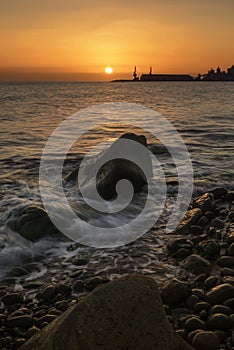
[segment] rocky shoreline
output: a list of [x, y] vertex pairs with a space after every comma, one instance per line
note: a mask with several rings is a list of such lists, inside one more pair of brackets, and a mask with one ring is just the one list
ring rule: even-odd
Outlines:
[[[27, 272], [23, 267], [16, 267], [11, 272], [16, 278], [6, 278], [0, 285], [0, 348], [4, 350], [12, 350], [20, 348], [25, 342], [58, 317], [70, 307], [74, 305], [96, 287], [109, 281], [111, 272], [116, 277], [142, 272], [134, 268], [134, 260], [130, 260], [133, 269], [125, 268], [127, 256], [145, 263], [150, 255], [151, 259], [151, 267], [155, 266], [156, 273], [151, 275], [159, 283], [163, 304], [169, 321], [179, 335], [197, 350], [207, 349], [212, 350], [229, 350], [234, 348], [234, 334], [233, 330], [234, 320], [234, 204], [234, 193], [221, 188], [206, 193], [194, 200], [184, 219], [175, 232], [167, 237], [167, 247], [157, 246], [157, 240], [151, 237], [151, 244], [155, 241], [155, 250], [161, 251], [154, 260], [154, 250], [147, 251], [146, 247], [136, 250], [130, 245], [126, 246], [126, 257], [121, 255], [122, 249], [116, 249], [116, 254], [120, 253], [117, 265], [106, 271], [105, 264], [110, 259], [103, 254], [102, 261], [103, 268], [97, 272], [93, 266], [86, 268], [90, 258], [85, 251], [77, 257], [73, 256], [49, 265], [48, 272], [43, 278], [38, 277], [32, 281], [25, 279]], [[157, 259], [174, 266], [178, 271], [176, 278], [169, 277], [169, 270], [160, 271]], [[72, 269], [68, 269], [68, 265], [72, 265]], [[160, 273], [164, 278], [159, 278]]]

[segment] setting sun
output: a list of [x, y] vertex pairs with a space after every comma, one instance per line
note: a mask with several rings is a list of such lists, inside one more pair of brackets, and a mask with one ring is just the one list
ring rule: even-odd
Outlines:
[[110, 68], [109, 66], [105, 68], [105, 73], [108, 74], [112, 74], [113, 70], [111, 66]]

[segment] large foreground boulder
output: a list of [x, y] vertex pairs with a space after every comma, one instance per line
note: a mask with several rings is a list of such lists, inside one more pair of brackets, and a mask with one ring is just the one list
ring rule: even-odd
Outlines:
[[73, 350], [144, 350], [192, 350], [193, 348], [182, 340], [174, 331], [166, 318], [156, 282], [152, 278], [140, 276], [130, 276], [109, 283], [96, 289], [76, 305], [67, 310], [66, 312], [33, 337], [24, 345], [19, 349], [24, 350], [62, 350], [66, 349]]
[[[137, 135], [133, 133], [125, 133], [117, 140], [105, 151], [96, 157], [91, 158], [87, 163], [82, 179], [82, 186], [85, 187], [90, 198], [92, 198], [92, 192], [94, 188], [97, 189], [101, 197], [107, 200], [115, 199], [116, 195], [116, 184], [122, 179], [126, 179], [130, 181], [133, 186], [135, 193], [141, 191], [142, 187], [147, 184], [147, 179], [140, 166], [137, 165], [137, 162], [142, 164], [142, 167], [146, 173], [147, 177], [152, 176], [152, 162], [147, 146], [147, 141], [144, 135]], [[66, 176], [66, 181], [73, 181], [77, 179], [79, 169], [76, 169]], [[130, 140], [145, 146], [140, 149], [142, 150], [134, 148], [134, 143], [122, 144], [118, 141], [124, 139]], [[94, 169], [99, 169], [96, 178], [94, 175]], [[125, 159], [125, 155], [128, 155], [132, 161]], [[118, 156], [122, 151], [122, 157]]]

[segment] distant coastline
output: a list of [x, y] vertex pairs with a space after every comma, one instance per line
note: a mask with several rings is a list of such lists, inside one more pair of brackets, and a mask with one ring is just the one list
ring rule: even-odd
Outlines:
[[152, 67], [150, 67], [150, 70], [148, 74], [142, 74], [139, 78], [138, 76], [136, 66], [135, 66], [133, 74], [133, 79], [118, 79], [110, 81], [112, 82], [141, 82], [164, 81], [234, 81], [234, 65], [231, 66], [231, 67], [226, 70], [228, 71], [222, 71], [219, 65], [215, 71], [212, 67], [207, 73], [203, 74], [198, 74], [194, 77], [188, 74], [153, 74], [152, 71]]

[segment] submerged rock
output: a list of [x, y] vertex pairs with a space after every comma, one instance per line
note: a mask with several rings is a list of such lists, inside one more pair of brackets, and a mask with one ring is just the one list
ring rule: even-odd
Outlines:
[[55, 236], [59, 238], [64, 240], [65, 236], [61, 234], [51, 221], [47, 213], [44, 208], [43, 208], [38, 205], [28, 205], [18, 210], [18, 214], [11, 217], [8, 221], [8, 226], [19, 234], [24, 238], [31, 241], [36, 241], [43, 237], [47, 236], [52, 237], [50, 236]]
[[53, 350], [51, 349], [62, 350], [66, 349], [73, 350], [118, 350], [122, 349], [137, 350], [145, 349], [150, 350], [192, 350], [192, 347], [176, 334], [168, 322], [164, 312], [158, 288], [156, 282], [152, 279], [148, 277], [138, 276], [129, 276], [112, 282], [98, 288], [83, 299], [75, 306], [72, 307], [49, 325], [30, 339], [26, 344], [21, 347], [21, 350]]

